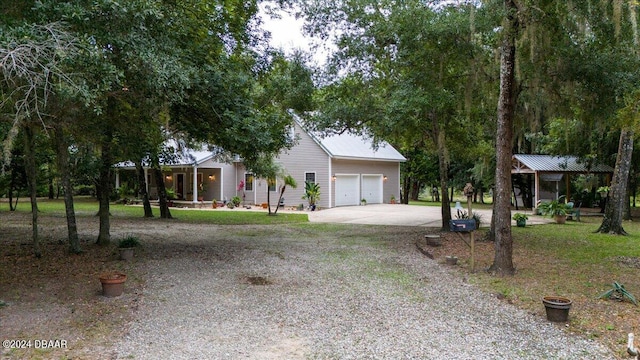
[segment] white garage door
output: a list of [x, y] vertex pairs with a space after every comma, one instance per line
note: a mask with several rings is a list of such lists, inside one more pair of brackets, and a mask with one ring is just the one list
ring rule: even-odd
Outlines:
[[368, 204], [378, 204], [383, 202], [383, 179], [382, 175], [362, 175], [362, 198], [366, 199]]
[[335, 206], [342, 206], [359, 205], [360, 200], [359, 197], [359, 175], [336, 175], [335, 186]]

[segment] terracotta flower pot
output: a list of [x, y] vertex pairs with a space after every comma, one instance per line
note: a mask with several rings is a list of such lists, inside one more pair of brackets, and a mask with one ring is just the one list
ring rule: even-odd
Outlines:
[[557, 224], [565, 224], [567, 216], [565, 215], [555, 215], [554, 217]]
[[547, 296], [542, 299], [542, 301], [545, 307], [547, 318], [549, 321], [556, 322], [566, 322], [568, 319], [568, 315], [572, 302], [570, 299], [558, 296]]
[[126, 280], [126, 275], [122, 273], [118, 272], [111, 272], [100, 275], [99, 279], [102, 285], [103, 295], [107, 297], [115, 297], [120, 296], [123, 292], [124, 287], [124, 283]]

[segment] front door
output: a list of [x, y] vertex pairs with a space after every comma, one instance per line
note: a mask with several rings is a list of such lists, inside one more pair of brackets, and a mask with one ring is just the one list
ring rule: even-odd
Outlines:
[[185, 199], [185, 175], [184, 173], [180, 173], [176, 175], [176, 195], [178, 199], [183, 200]]

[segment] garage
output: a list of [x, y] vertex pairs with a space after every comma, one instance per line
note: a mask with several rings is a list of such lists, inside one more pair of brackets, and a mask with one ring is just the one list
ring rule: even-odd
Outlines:
[[378, 204], [383, 203], [383, 175], [362, 175], [362, 198], [366, 200], [368, 204]]
[[335, 206], [346, 206], [359, 205], [360, 200], [359, 197], [360, 192], [359, 183], [359, 175], [349, 175], [341, 174], [343, 175], [336, 174], [335, 179]]

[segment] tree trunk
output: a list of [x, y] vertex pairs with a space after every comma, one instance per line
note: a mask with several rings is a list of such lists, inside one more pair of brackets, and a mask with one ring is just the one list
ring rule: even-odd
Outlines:
[[17, 206], [19, 195], [19, 190], [16, 196], [16, 200], [15, 205], [14, 207], [13, 198], [13, 193], [14, 189], [16, 186], [17, 179], [16, 178], [16, 169], [12, 167], [11, 172], [10, 182], [8, 194], [9, 198], [10, 211], [15, 211]]
[[408, 204], [409, 202], [409, 195], [411, 184], [411, 177], [405, 175], [404, 177], [403, 186], [403, 190], [400, 195], [401, 199], [400, 199], [402, 204]]
[[51, 170], [49, 171], [48, 184], [48, 198], [52, 200], [53, 198], [54, 200], [54, 179]]
[[627, 187], [625, 196], [624, 209], [624, 213], [623, 220], [631, 221], [632, 220], [631, 207], [630, 200], [631, 202], [630, 190], [631, 186], [630, 181], [627, 185]]
[[448, 173], [447, 150], [445, 142], [445, 133], [444, 129], [438, 128], [436, 137], [437, 141], [438, 154], [440, 178], [440, 184], [442, 196], [441, 208], [442, 222], [442, 231], [449, 231], [449, 225], [451, 218], [451, 212], [449, 195], [448, 190]]
[[99, 193], [98, 200], [99, 198], [99, 235], [96, 243], [99, 245], [110, 245], [110, 224], [109, 203], [111, 191], [111, 168], [113, 161], [112, 162], [111, 143], [111, 138], [110, 134], [107, 134], [102, 141], [101, 148], [101, 160], [98, 183]]
[[618, 152], [613, 176], [608, 199], [606, 203], [603, 221], [599, 228], [596, 232], [604, 233], [625, 235], [627, 234], [623, 228], [622, 224], [625, 202], [628, 202], [627, 191], [628, 178], [630, 173], [633, 148], [633, 140], [634, 132], [629, 129], [622, 129], [620, 136]]
[[496, 153], [495, 200], [493, 208], [493, 223], [495, 240], [494, 244], [495, 250], [494, 261], [489, 270], [502, 275], [512, 275], [515, 271], [513, 260], [513, 243], [511, 231], [511, 214], [510, 207], [512, 147], [513, 132], [512, 128], [515, 109], [515, 42], [519, 26], [517, 15], [517, 8], [514, 0], [505, 0], [506, 16], [504, 23], [504, 36], [501, 47], [500, 68], [500, 91], [497, 111], [498, 115], [496, 141]]
[[153, 217], [152, 209], [150, 204], [149, 195], [147, 189], [147, 184], [144, 170], [142, 166], [141, 162], [137, 161], [135, 164], [137, 175], [139, 190], [141, 196], [143, 201], [144, 215], [145, 218], [149, 218]]
[[269, 180], [267, 180], [267, 201], [268, 215], [270, 215], [272, 214], [270, 204], [270, 197], [269, 184]]
[[64, 199], [68, 233], [69, 249], [70, 253], [78, 254], [82, 252], [79, 240], [73, 200], [73, 192], [69, 164], [69, 160], [68, 145], [61, 127], [57, 126], [54, 129], [54, 136], [55, 150], [57, 157], [57, 162], [58, 172], [60, 173], [62, 185], [64, 189]]
[[32, 217], [32, 237], [34, 249], [34, 255], [39, 259], [42, 255], [39, 242], [38, 231], [38, 217], [37, 194], [37, 170], [34, 149], [34, 135], [32, 129], [28, 126], [24, 128], [25, 152], [25, 168], [27, 176], [27, 180], [31, 203]]
[[421, 185], [422, 184], [418, 181], [413, 181], [411, 187], [410, 200], [418, 201]]
[[154, 167], [153, 171], [156, 182], [157, 189], [158, 193], [160, 212], [161, 218], [166, 219], [171, 219], [172, 217], [167, 203], [166, 188], [165, 190], [164, 178], [161, 170], [158, 165], [157, 167]]
[[282, 200], [283, 195], [286, 189], [286, 185], [284, 183], [281, 188], [281, 189], [278, 200], [276, 208], [274, 212], [274, 215], [277, 214], [280, 204], [280, 203]]

